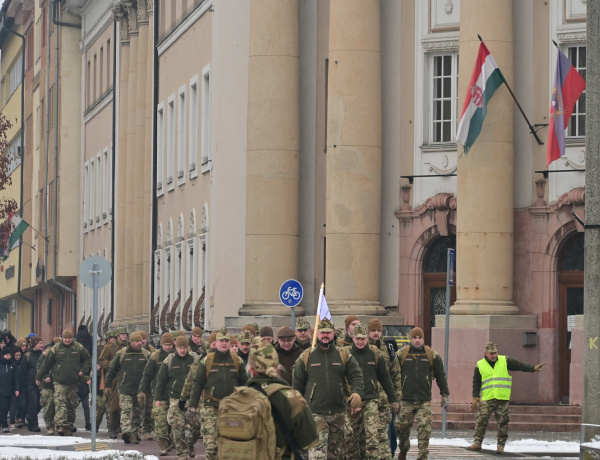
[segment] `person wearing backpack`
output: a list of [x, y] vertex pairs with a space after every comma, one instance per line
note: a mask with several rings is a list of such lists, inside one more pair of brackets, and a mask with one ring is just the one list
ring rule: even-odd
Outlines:
[[[160, 341], [161, 347], [150, 355], [145, 367], [143, 373], [138, 389], [138, 400], [142, 403], [147, 400], [154, 401], [155, 388], [159, 368], [165, 359], [173, 352], [174, 340], [172, 334], [167, 332], [162, 335]], [[167, 455], [171, 441], [170, 436], [170, 427], [167, 421], [168, 408], [169, 402], [167, 400], [162, 402], [160, 407], [153, 405], [152, 413], [152, 417], [154, 421], [154, 429], [159, 445], [159, 455], [163, 456]]]
[[188, 374], [196, 356], [189, 348], [189, 342], [185, 335], [179, 335], [175, 341], [175, 353], [169, 354], [160, 366], [158, 373], [155, 389], [155, 406], [161, 408], [164, 402], [168, 401], [168, 408], [167, 421], [171, 427], [177, 453], [180, 460], [186, 460], [188, 456], [193, 458], [195, 455], [193, 442], [191, 444], [189, 434], [186, 435], [186, 421], [185, 414], [179, 405], [181, 394], [185, 379]]
[[[346, 452], [344, 428], [348, 403], [353, 410], [359, 408], [361, 404], [364, 385], [361, 369], [355, 359], [346, 349], [337, 347], [334, 342], [334, 324], [328, 319], [324, 319], [319, 322], [317, 329], [317, 347], [305, 350], [296, 361], [293, 372], [293, 388], [302, 394], [313, 413], [319, 434], [319, 443], [309, 450], [310, 460], [344, 459]], [[347, 380], [353, 392], [348, 396]]]
[[442, 396], [441, 406], [446, 409], [449, 404], [449, 393], [446, 376], [442, 359], [440, 355], [432, 349], [424, 344], [424, 332], [420, 327], [416, 327], [411, 330], [410, 337], [410, 344], [400, 350], [400, 359], [402, 386], [402, 393], [401, 410], [396, 422], [396, 427], [398, 432], [400, 452], [398, 460], [406, 460], [410, 445], [410, 430], [416, 415], [417, 420], [418, 440], [418, 460], [426, 460], [428, 456], [428, 448], [431, 431], [432, 412], [431, 405], [431, 391], [434, 378]]
[[51, 348], [45, 360], [41, 363], [36, 376], [36, 384], [40, 384], [51, 372], [54, 385], [55, 414], [54, 421], [57, 427], [57, 431], [60, 436], [70, 436], [74, 431], [75, 411], [79, 401], [77, 393], [81, 377], [90, 373], [91, 363], [91, 356], [83, 346], [73, 340], [74, 335], [72, 331], [68, 329], [62, 333], [62, 340]]
[[142, 378], [143, 372], [151, 353], [143, 347], [142, 335], [138, 332], [134, 332], [130, 335], [128, 346], [119, 350], [112, 361], [105, 379], [105, 392], [110, 396], [113, 379], [118, 381], [119, 405], [121, 410], [120, 421], [123, 441], [127, 444], [139, 444], [141, 437], [141, 426], [144, 407], [137, 398], [139, 382]]
[[264, 460], [281, 459], [287, 460], [302, 458], [301, 453], [317, 444], [319, 438], [313, 416], [306, 402], [300, 393], [288, 386], [286, 381], [281, 378], [282, 367], [279, 363], [278, 354], [272, 344], [258, 337], [252, 343], [249, 357], [248, 370], [251, 376], [247, 383], [248, 387], [237, 387], [233, 394], [223, 399], [220, 405], [217, 418], [219, 460], [236, 460], [240, 458], [252, 458]]
[[[354, 327], [352, 339], [354, 345], [345, 347], [356, 360], [362, 372], [364, 388], [362, 402], [360, 409], [348, 411], [353, 435], [350, 438], [347, 448], [346, 460], [371, 459], [381, 459], [379, 433], [379, 410], [378, 406], [379, 394], [379, 387], [383, 388], [387, 396], [392, 412], [397, 413], [399, 409], [398, 398], [391, 380], [385, 359], [381, 356], [379, 348], [368, 344], [368, 330], [366, 324], [360, 323]], [[384, 454], [390, 452], [386, 446]]]
[[[373, 345], [379, 349], [380, 355], [385, 360], [398, 401], [401, 401], [402, 397], [400, 370], [400, 364], [396, 354], [397, 346], [394, 339], [390, 338], [389, 341], [383, 338], [383, 323], [377, 318], [372, 318], [368, 324], [369, 344]], [[394, 423], [397, 414], [392, 412], [387, 394], [379, 384], [379, 398], [378, 402], [379, 416], [379, 452], [382, 460], [390, 460], [396, 449], [396, 444], [391, 449], [390, 442], [397, 443], [397, 436]], [[391, 429], [393, 432], [391, 436], [388, 434]], [[390, 348], [389, 343], [396, 346]]]
[[223, 398], [232, 394], [236, 386], [245, 385], [247, 380], [247, 374], [240, 358], [234, 353], [230, 353], [229, 346], [231, 336], [224, 325], [216, 334], [215, 349], [209, 352], [200, 362], [195, 373], [188, 403], [187, 418], [191, 421], [196, 420], [200, 398], [202, 396], [202, 402], [200, 406], [200, 412], [203, 421], [202, 430], [206, 460], [217, 460], [217, 442], [216, 425], [217, 413], [220, 402]]

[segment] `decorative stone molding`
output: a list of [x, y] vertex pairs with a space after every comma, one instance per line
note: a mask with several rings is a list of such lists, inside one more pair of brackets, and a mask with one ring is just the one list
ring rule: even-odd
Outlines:
[[191, 209], [193, 210], [190, 212], [189, 225], [189, 229], [188, 238], [192, 238], [196, 236], [196, 222], [195, 209]]
[[178, 219], [177, 238], [177, 242], [179, 242], [183, 241], [184, 237], [184, 223], [183, 214], [180, 214]]
[[409, 211], [412, 209], [410, 203], [410, 192], [412, 188], [412, 185], [405, 185], [401, 186], [401, 192], [403, 204], [402, 203], [401, 211]]
[[545, 192], [545, 188], [547, 181], [546, 179], [540, 179], [535, 182], [536, 184], [536, 191], [538, 199], [535, 204], [535, 206], [546, 206], [546, 201], [544, 200]]
[[116, 1], [113, 5], [113, 13], [115, 17], [119, 23], [119, 30], [121, 45], [128, 45], [130, 41], [129, 28], [124, 25], [128, 22], [128, 15], [127, 11], [121, 3], [120, 1]]
[[127, 6], [126, 7], [128, 15], [128, 32], [130, 36], [139, 34], [139, 28], [137, 10], [135, 2], [131, 1], [127, 1], [123, 3]]
[[575, 188], [564, 194], [554, 203], [550, 204], [550, 208], [556, 211], [560, 210], [562, 207], [571, 205], [573, 208], [578, 207], [584, 206], [585, 202], [585, 187], [579, 187]]
[[201, 222], [201, 233], [204, 233], [203, 234], [208, 232], [208, 207], [207, 203], [205, 203], [202, 209]]
[[137, 9], [137, 21], [139, 26], [146, 25], [148, 25], [149, 21], [149, 15], [148, 4], [149, 2], [143, 0], [139, 1], [138, 0]]
[[423, 50], [426, 52], [436, 52], [457, 51], [459, 48], [459, 43], [458, 38], [454, 40], [434, 41], [423, 42]]
[[162, 224], [159, 224], [157, 228], [157, 230], [156, 245], [157, 249], [162, 249]]
[[[425, 220], [427, 213], [432, 213], [435, 225], [440, 236], [449, 236], [449, 225], [451, 220], [455, 220], [455, 216], [457, 205], [456, 197], [451, 193], [439, 193], [432, 197], [427, 199], [420, 207], [414, 210], [410, 210], [408, 203], [409, 196], [406, 196], [405, 205], [409, 207], [406, 210], [404, 204], [401, 210], [396, 212], [396, 215], [401, 222], [409, 222], [415, 219]], [[410, 194], [410, 186], [403, 186], [402, 188], [403, 198], [403, 202], [405, 199], [405, 193]], [[405, 187], [408, 189], [405, 191]]]

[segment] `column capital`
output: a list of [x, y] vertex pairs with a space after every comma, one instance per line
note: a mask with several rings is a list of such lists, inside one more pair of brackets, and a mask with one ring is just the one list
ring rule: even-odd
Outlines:
[[119, 21], [119, 28], [121, 45], [129, 45], [130, 37], [129, 30], [128, 26], [124, 26], [128, 21], [128, 13], [121, 0], [116, 0], [112, 8], [113, 14], [115, 18]]
[[149, 21], [149, 5], [151, 2], [144, 0], [138, 2], [137, 9], [137, 18], [138, 26], [148, 25]]

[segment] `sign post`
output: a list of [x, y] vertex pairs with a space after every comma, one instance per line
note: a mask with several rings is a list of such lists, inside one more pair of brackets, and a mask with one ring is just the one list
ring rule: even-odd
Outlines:
[[110, 280], [112, 276], [112, 269], [110, 263], [104, 258], [97, 256], [92, 256], [83, 261], [80, 267], [79, 276], [84, 285], [93, 289], [93, 331], [92, 335], [93, 339], [92, 347], [92, 386], [91, 431], [91, 449], [94, 453], [96, 449], [96, 419], [97, 397], [97, 377], [98, 325], [98, 289], [105, 286]]
[[303, 289], [301, 283], [298, 281], [293, 279], [289, 279], [282, 284], [279, 292], [279, 296], [280, 300], [284, 306], [291, 307], [291, 326], [294, 331], [295, 329], [295, 308], [301, 301], [303, 297]]
[[[448, 363], [449, 331], [450, 306], [451, 292], [451, 288], [454, 284], [454, 264], [455, 250], [448, 247], [447, 260], [447, 274], [446, 297], [445, 320], [445, 339], [444, 362], [444, 368], [447, 379], [448, 373]], [[445, 439], [446, 435], [446, 428], [447, 408], [444, 407], [442, 417], [442, 439]]]

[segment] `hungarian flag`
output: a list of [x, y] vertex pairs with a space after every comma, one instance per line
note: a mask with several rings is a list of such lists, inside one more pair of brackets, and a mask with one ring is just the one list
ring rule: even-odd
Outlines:
[[3, 261], [7, 259], [12, 249], [18, 247], [19, 241], [23, 233], [29, 226], [21, 217], [14, 213], [11, 213], [5, 224], [8, 228], [7, 237], [2, 245], [0, 257]]
[[585, 89], [586, 83], [584, 79], [572, 65], [568, 58], [558, 48], [558, 55], [550, 107], [550, 123], [547, 156], [547, 165], [548, 165], [565, 154], [565, 131], [574, 108], [575, 104]]
[[505, 82], [503, 75], [483, 41], [481, 41], [477, 58], [467, 92], [459, 126], [456, 136], [456, 143], [463, 145], [464, 153], [468, 153], [470, 149], [480, 133], [487, 111], [487, 105], [489, 101], [498, 87]]

